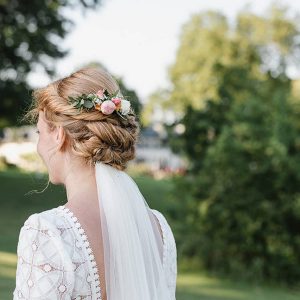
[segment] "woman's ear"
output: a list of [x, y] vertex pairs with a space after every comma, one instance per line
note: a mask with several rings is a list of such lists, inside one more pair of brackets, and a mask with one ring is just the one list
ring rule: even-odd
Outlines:
[[63, 151], [64, 151], [65, 147], [66, 139], [66, 135], [65, 131], [61, 125], [56, 127], [56, 137], [57, 149]]

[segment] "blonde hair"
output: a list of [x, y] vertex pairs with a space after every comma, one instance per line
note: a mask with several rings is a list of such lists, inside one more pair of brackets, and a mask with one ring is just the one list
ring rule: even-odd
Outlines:
[[24, 118], [32, 123], [37, 121], [39, 111], [44, 111], [45, 118], [51, 131], [55, 125], [60, 125], [64, 128], [66, 135], [66, 142], [64, 148], [70, 146], [71, 150], [78, 156], [84, 158], [87, 164], [93, 164], [98, 161], [108, 164], [120, 170], [125, 170], [128, 161], [132, 160], [135, 156], [135, 147], [139, 129], [135, 114], [132, 110], [124, 119], [115, 114], [105, 115], [96, 110], [92, 111], [78, 113], [78, 110], [68, 103], [68, 96], [77, 96], [84, 94], [96, 93], [99, 89], [106, 89], [110, 94], [116, 92], [119, 88], [118, 84], [109, 73], [102, 69], [98, 68], [85, 68], [77, 71], [69, 76], [54, 82], [43, 88], [33, 91], [33, 101], [31, 106]]

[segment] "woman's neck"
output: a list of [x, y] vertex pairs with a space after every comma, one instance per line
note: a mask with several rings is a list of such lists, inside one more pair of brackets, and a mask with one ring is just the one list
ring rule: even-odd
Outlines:
[[98, 204], [97, 197], [97, 188], [95, 176], [95, 170], [93, 166], [90, 167], [86, 165], [78, 163], [76, 164], [74, 163], [67, 168], [65, 178], [63, 183], [65, 187], [67, 196], [68, 206], [76, 206]]

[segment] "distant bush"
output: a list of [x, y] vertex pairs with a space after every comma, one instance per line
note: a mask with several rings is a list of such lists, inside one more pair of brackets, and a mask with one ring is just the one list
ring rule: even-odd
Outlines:
[[153, 173], [150, 167], [145, 163], [130, 163], [128, 166], [126, 171], [132, 176], [134, 177], [139, 176], [148, 176], [153, 177]]

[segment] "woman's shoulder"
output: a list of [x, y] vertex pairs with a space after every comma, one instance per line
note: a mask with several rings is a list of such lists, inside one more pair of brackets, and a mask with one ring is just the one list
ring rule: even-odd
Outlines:
[[[40, 256], [42, 254], [47, 257], [49, 251], [56, 249], [60, 254], [58, 255], [65, 258], [68, 252], [66, 240], [72, 240], [73, 236], [73, 230], [65, 230], [70, 228], [59, 207], [58, 207], [29, 215], [20, 230], [17, 251], [19, 255], [23, 256], [27, 253], [29, 255], [31, 251], [39, 252]], [[70, 259], [68, 259], [69, 263], [70, 265]]]
[[[16, 287], [14, 291], [14, 299], [32, 299], [31, 296], [35, 294], [35, 299], [58, 299], [58, 292], [60, 300], [63, 293], [70, 295], [74, 285], [74, 267], [70, 256], [65, 247], [59, 231], [54, 220], [58, 217], [54, 209], [32, 214], [26, 220], [20, 231], [17, 250], [18, 261], [16, 275]], [[51, 292], [48, 288], [52, 287]]]
[[48, 230], [52, 229], [54, 231], [53, 233], [59, 229], [62, 224], [64, 220], [62, 217], [61, 208], [61, 206], [35, 213], [32, 214], [28, 216], [24, 223], [23, 227], [31, 227], [35, 228], [39, 230]]
[[151, 209], [151, 210], [154, 214], [158, 220], [162, 228], [163, 226], [164, 228], [164, 229], [172, 231], [168, 221], [164, 214], [159, 211], [155, 209]]
[[177, 269], [177, 253], [176, 242], [171, 228], [166, 218], [159, 210], [151, 209], [157, 218], [160, 224], [162, 231], [163, 235], [164, 249], [163, 260], [163, 264], [165, 269], [167, 281], [170, 290], [174, 295], [174, 300], [175, 298], [176, 289]]
[[172, 247], [172, 246], [176, 248], [176, 244], [172, 229], [167, 219], [164, 214], [157, 210], [153, 209], [150, 210], [154, 213], [154, 214], [158, 220], [160, 225], [163, 236], [163, 238], [165, 246], [167, 246], [168, 243], [168, 247]]

